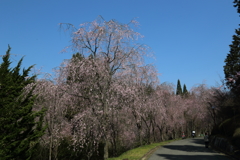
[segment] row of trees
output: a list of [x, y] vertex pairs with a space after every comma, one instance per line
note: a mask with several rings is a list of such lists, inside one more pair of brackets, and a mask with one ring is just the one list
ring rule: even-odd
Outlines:
[[[212, 117], [211, 119], [212, 111], [208, 103], [215, 89], [208, 89], [204, 84], [192, 89], [192, 94], [184, 98], [182, 96], [174, 94], [174, 87], [169, 84], [161, 84], [155, 83], [149, 74], [153, 70], [148, 70], [148, 68], [140, 68], [132, 74], [128, 75], [124, 74], [114, 78], [112, 83], [115, 87], [111, 88], [108, 93], [109, 94], [107, 115], [105, 115], [104, 107], [101, 98], [101, 87], [97, 80], [103, 78], [94, 79], [96, 74], [101, 74], [95, 71], [94, 77], [92, 72], [85, 73], [86, 66], [90, 65], [91, 58], [87, 57], [79, 61], [77, 65], [82, 66], [77, 70], [83, 72], [77, 75], [84, 75], [85, 78], [73, 76], [72, 71], [77, 72], [71, 68], [73, 64], [67, 65], [59, 70], [64, 77], [58, 77], [57, 81], [51, 82], [44, 80], [38, 81], [38, 87], [35, 92], [42, 98], [36, 106], [40, 105], [49, 106], [45, 120], [49, 124], [49, 128], [40, 145], [50, 149], [47, 153], [39, 152], [40, 160], [44, 154], [52, 153], [53, 159], [67, 159], [71, 157], [76, 159], [80, 157], [84, 159], [101, 159], [98, 157], [116, 156], [129, 149], [154, 142], [164, 141], [165, 140], [179, 138], [184, 131], [187, 135], [191, 135], [191, 130], [196, 130], [198, 134], [206, 131], [210, 131], [214, 124]], [[62, 155], [62, 150], [66, 150], [63, 145], [67, 145], [71, 155]], [[72, 73], [64, 75], [65, 71]], [[90, 75], [90, 79], [86, 78]], [[107, 149], [105, 148], [107, 142]]]
[[[55, 70], [56, 74], [49, 79], [38, 79], [34, 76], [29, 77], [28, 73], [31, 67], [19, 74], [21, 62], [13, 69], [9, 69], [9, 50], [4, 58], [0, 68], [1, 80], [0, 92], [6, 99], [1, 101], [1, 116], [0, 120], [2, 134], [0, 144], [0, 159], [7, 159], [50, 159], [106, 159], [111, 156], [116, 156], [129, 149], [146, 144], [180, 137], [183, 131], [189, 136], [194, 129], [198, 133], [210, 130], [218, 120], [210, 104], [218, 104], [216, 93], [223, 93], [217, 88], [207, 88], [204, 84], [191, 89], [191, 94], [184, 96], [174, 93], [174, 86], [166, 83], [159, 84], [157, 70], [151, 65], [144, 65], [143, 58], [148, 54], [148, 46], [136, 43], [141, 35], [133, 30], [131, 25], [137, 25], [136, 20], [128, 24], [121, 24], [114, 20], [106, 21], [100, 18], [92, 22], [82, 24], [80, 28], [75, 28], [71, 25], [65, 24], [75, 30], [72, 34], [72, 48], [75, 53], [70, 60], [66, 60]], [[16, 148], [21, 148], [25, 143], [25, 150], [21, 151]], [[183, 94], [188, 93], [185, 84]], [[12, 94], [17, 87], [16, 94]], [[1, 77], [8, 77], [8, 80]], [[7, 89], [1, 86], [8, 86]]]
[[[224, 70], [225, 77], [224, 86], [226, 86], [225, 91], [223, 92], [219, 92], [216, 96], [216, 97], [220, 103], [216, 106], [216, 105], [211, 104], [213, 107], [215, 111], [215, 115], [214, 116], [219, 120], [215, 127], [213, 131], [214, 134], [220, 134], [226, 137], [232, 141], [230, 142], [239, 148], [240, 148], [240, 100], [239, 102], [240, 94], [240, 58], [240, 46], [239, 48], [240, 40], [240, 29], [238, 28], [239, 29], [235, 29], [235, 35], [233, 35], [233, 40], [231, 45], [228, 46], [230, 46], [230, 50], [225, 59], [225, 65], [223, 66]], [[234, 0], [234, 7], [238, 8], [237, 9], [237, 12], [240, 13], [240, 1], [238, 0]]]

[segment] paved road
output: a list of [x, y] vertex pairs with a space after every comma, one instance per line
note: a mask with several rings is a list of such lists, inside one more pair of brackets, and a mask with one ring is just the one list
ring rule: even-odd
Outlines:
[[205, 148], [203, 139], [202, 137], [200, 138], [192, 138], [176, 141], [168, 144], [160, 148], [154, 152], [148, 160], [231, 160], [226, 156], [224, 155], [211, 150], [211, 148]]

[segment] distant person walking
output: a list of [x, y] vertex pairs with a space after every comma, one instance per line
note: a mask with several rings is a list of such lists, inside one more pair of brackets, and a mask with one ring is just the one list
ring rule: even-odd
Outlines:
[[185, 139], [185, 135], [183, 131], [182, 135], [182, 139]]
[[195, 131], [192, 131], [192, 138], [196, 137], [195, 136]]
[[204, 140], [205, 144], [205, 148], [208, 148], [209, 142], [209, 138], [208, 133], [205, 133]]

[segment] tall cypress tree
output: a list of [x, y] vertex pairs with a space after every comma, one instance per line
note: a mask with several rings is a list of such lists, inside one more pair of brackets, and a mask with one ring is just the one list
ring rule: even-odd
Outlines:
[[182, 95], [182, 89], [181, 84], [179, 79], [178, 78], [177, 85], [176, 95]]
[[186, 85], [184, 83], [183, 90], [183, 95], [187, 95], [188, 93]]
[[17, 160], [25, 160], [30, 159], [35, 147], [38, 142], [38, 138], [44, 134], [45, 127], [42, 127], [42, 122], [43, 118], [44, 110], [34, 112], [33, 109], [34, 101], [36, 97], [32, 92], [34, 88], [33, 88], [28, 92], [25, 91], [25, 87], [35, 81], [36, 76], [29, 76], [29, 72], [33, 66], [31, 66], [25, 70], [24, 68], [21, 75], [20, 69], [23, 58], [19, 61], [16, 67], [10, 69], [10, 52], [11, 48], [9, 47], [6, 53], [2, 59], [3, 61], [0, 65], [0, 160], [8, 160], [12, 159]]

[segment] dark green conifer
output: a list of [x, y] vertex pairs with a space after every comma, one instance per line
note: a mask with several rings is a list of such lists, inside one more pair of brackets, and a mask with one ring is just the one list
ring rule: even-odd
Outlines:
[[188, 93], [186, 85], [184, 83], [183, 90], [183, 95], [187, 95]]
[[[240, 28], [235, 30], [236, 35], [233, 35], [233, 40], [231, 45], [229, 45], [230, 47], [230, 52], [227, 56], [224, 62], [225, 62], [224, 70], [225, 76], [226, 84], [233, 92], [238, 93], [236, 92], [240, 93], [239, 88], [236, 86], [240, 85], [240, 80], [238, 79], [237, 81], [236, 76], [238, 73], [239, 75], [240, 67]], [[234, 0], [234, 7], [238, 8], [237, 9], [237, 12], [240, 13], [240, 0]]]
[[25, 87], [35, 81], [36, 76], [29, 76], [29, 72], [33, 66], [23, 70], [22, 74], [20, 73], [20, 69], [23, 58], [19, 61], [16, 67], [10, 69], [10, 52], [11, 48], [9, 47], [7, 52], [2, 58], [3, 61], [0, 65], [0, 160], [26, 160], [30, 159], [35, 147], [38, 142], [38, 138], [42, 136], [44, 133], [45, 128], [42, 127], [44, 110], [38, 111], [33, 111], [34, 99], [35, 101], [36, 97], [32, 92], [34, 88], [31, 89], [26, 93]]
[[234, 3], [235, 3], [234, 6], [235, 7], [237, 7], [237, 12], [240, 13], [240, 0], [234, 0], [233, 4]]
[[177, 86], [176, 95], [182, 95], [182, 89], [181, 84], [179, 79], [178, 78]]
[[225, 76], [225, 78], [227, 82], [227, 86], [231, 88], [231, 89], [235, 87], [236, 85], [236, 81], [229, 81], [229, 79], [234, 78], [240, 70], [240, 37], [240, 30], [238, 29], [234, 32], [236, 32], [236, 35], [233, 35], [233, 40], [231, 45], [229, 45], [230, 47], [230, 52], [227, 56], [224, 62], [225, 62], [224, 70]]

